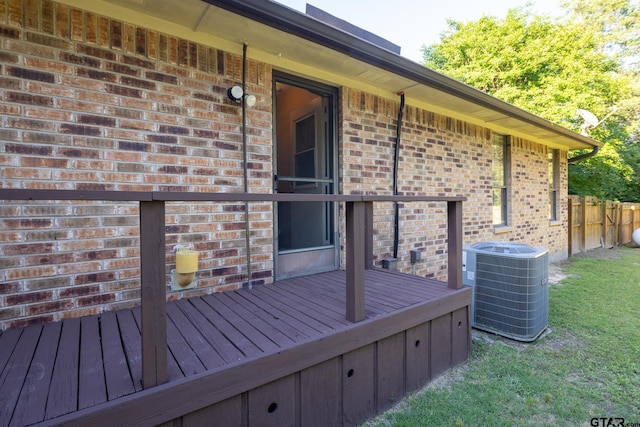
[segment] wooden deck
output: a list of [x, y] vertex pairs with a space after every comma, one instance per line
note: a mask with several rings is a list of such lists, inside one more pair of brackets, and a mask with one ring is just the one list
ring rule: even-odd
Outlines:
[[446, 369], [467, 359], [470, 351], [469, 306], [472, 298], [468, 288], [450, 289], [446, 283], [373, 268], [365, 273], [365, 320], [355, 323], [345, 320], [345, 271], [338, 271], [281, 281], [274, 284], [167, 303], [167, 330], [169, 382], [146, 390], [142, 388], [141, 321], [139, 308], [7, 331], [0, 335], [0, 426], [55, 425], [156, 425], [179, 420], [184, 425], [352, 425], [388, 407], [408, 391], [416, 389]]

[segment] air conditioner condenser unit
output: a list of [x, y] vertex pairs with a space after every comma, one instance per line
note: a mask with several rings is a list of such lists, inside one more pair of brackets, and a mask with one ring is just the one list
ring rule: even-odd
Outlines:
[[463, 248], [463, 284], [473, 288], [473, 295], [471, 311], [472, 327], [520, 341], [535, 341], [548, 326], [548, 302], [549, 298], [548, 275], [548, 250], [514, 242], [480, 242]]

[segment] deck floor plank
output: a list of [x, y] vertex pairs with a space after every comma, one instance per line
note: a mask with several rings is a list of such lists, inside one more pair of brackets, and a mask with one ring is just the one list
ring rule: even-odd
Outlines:
[[168, 349], [170, 354], [169, 358], [175, 358], [178, 362], [182, 377], [196, 374], [205, 371], [206, 368], [184, 338], [172, 319], [168, 315], [167, 320], [167, 333]]
[[306, 325], [312, 329], [311, 333], [318, 332], [325, 333], [334, 329], [318, 319], [319, 316], [312, 316], [313, 313], [309, 311], [300, 310], [300, 306], [294, 303], [293, 299], [286, 299], [278, 298], [277, 295], [272, 292], [267, 291], [260, 287], [256, 287], [252, 291], [253, 294], [261, 300], [271, 305], [272, 307], [285, 313], [296, 323], [302, 325]]
[[[401, 306], [400, 304], [394, 303], [385, 299], [381, 301], [375, 298], [371, 298], [370, 285], [368, 282], [364, 289], [365, 295], [365, 316], [369, 318], [377, 317], [382, 314], [388, 313]], [[329, 283], [335, 286], [345, 286], [341, 284], [345, 281], [341, 281], [340, 277], [336, 275], [332, 275], [328, 280]]]
[[273, 351], [279, 348], [275, 343], [262, 333], [243, 317], [240, 316], [224, 304], [217, 298], [219, 294], [215, 295], [207, 295], [202, 297], [202, 300], [208, 304], [213, 309], [226, 319], [240, 331], [263, 352]]
[[188, 301], [221, 332], [229, 341], [233, 342], [237, 349], [241, 351], [245, 357], [250, 357], [259, 355], [264, 352], [258, 347], [241, 331], [217, 312], [201, 298], [193, 298]]
[[236, 291], [229, 293], [228, 297], [235, 302], [246, 311], [253, 313], [257, 318], [259, 323], [265, 323], [271, 327], [273, 331], [278, 331], [278, 335], [282, 337], [286, 337], [286, 342], [282, 345], [287, 346], [306, 338], [306, 335], [301, 334], [299, 331], [281, 319], [267, 307], [264, 308], [259, 305], [255, 305], [260, 302], [245, 293]]
[[23, 329], [11, 329], [3, 333], [0, 337], [0, 374], [1, 376], [10, 358], [23, 331]]
[[[313, 291], [324, 298], [333, 298], [335, 301], [344, 305], [345, 291], [344, 278], [342, 278], [338, 275], [332, 274], [327, 276], [324, 286], [314, 288]], [[368, 282], [365, 286], [365, 315], [368, 319], [394, 310], [385, 304], [381, 304], [380, 302], [367, 296], [367, 292], [370, 285]], [[343, 308], [344, 313], [345, 308]]]
[[254, 304], [258, 311], [258, 315], [263, 317], [263, 319], [278, 328], [284, 333], [296, 342], [303, 340], [318, 333], [318, 331], [305, 324], [299, 322], [287, 312], [273, 306], [255, 295], [251, 292], [244, 292], [240, 295], [249, 302]]
[[292, 292], [292, 289], [283, 288], [275, 286], [271, 289], [263, 291], [273, 294], [276, 298], [287, 298], [300, 309], [331, 329], [335, 329], [349, 324], [345, 319], [344, 313], [340, 314], [319, 308], [317, 303], [301, 297]]
[[279, 347], [288, 346], [294, 342], [291, 338], [269, 323], [265, 322], [262, 318], [257, 315], [257, 312], [254, 306], [250, 305], [242, 298], [238, 298], [235, 291], [219, 294], [218, 299], [222, 302], [229, 308], [239, 315], [243, 317], [266, 336], [270, 338]]
[[44, 325], [36, 350], [14, 411], [16, 415], [12, 418], [10, 426], [21, 426], [43, 421], [45, 417], [45, 408], [48, 394], [53, 372], [56, 350], [60, 337], [62, 326], [61, 322]]
[[81, 317], [80, 357], [78, 409], [82, 409], [87, 408], [107, 400], [107, 395], [102, 352], [100, 341], [100, 335], [99, 316]]
[[[185, 377], [179, 366], [172, 353], [169, 350], [167, 353], [168, 363], [168, 367], [169, 381], [171, 381]], [[140, 307], [136, 307], [131, 309], [139, 329], [141, 329], [142, 320], [141, 319], [141, 311]], [[167, 306], [171, 305], [169, 303]]]
[[306, 286], [293, 286], [290, 284], [296, 282], [277, 283], [273, 285], [281, 291], [288, 292], [310, 302], [315, 302], [319, 308], [323, 310], [329, 315], [337, 319], [342, 319], [346, 322], [345, 314], [346, 310], [344, 299], [344, 292], [337, 294], [340, 291], [332, 292], [327, 292], [327, 298], [319, 298], [320, 294], [314, 288], [323, 285], [317, 281], [304, 277], [299, 279], [301, 284]]
[[197, 310], [193, 310], [194, 306], [187, 300], [179, 300], [174, 302], [177, 306], [202, 334], [207, 341], [211, 344], [226, 363], [228, 363], [242, 359], [244, 356], [240, 350], [226, 337], [201, 313]]
[[410, 297], [414, 296], [422, 299], [441, 295], [446, 291], [447, 287], [446, 283], [440, 282], [435, 280], [412, 275], [401, 274], [377, 269], [379, 270], [369, 270], [366, 274], [367, 283], [370, 283], [372, 288], [376, 288], [380, 287], [402, 291], [400, 295]]
[[73, 319], [69, 319], [63, 323], [60, 338], [58, 345], [52, 380], [46, 406], [46, 419], [62, 415], [77, 410], [78, 396], [78, 379], [80, 351], [80, 329], [81, 321], [78, 317]]
[[0, 376], [0, 425], [4, 427], [8, 426], [14, 414], [15, 406], [17, 402], [24, 383], [37, 346], [38, 341], [42, 330], [42, 326], [31, 326], [24, 329], [16, 343], [15, 348], [10, 357], [5, 368]]
[[126, 359], [125, 352], [121, 342], [120, 333], [115, 312], [107, 312], [102, 315], [100, 324], [101, 328], [102, 346], [107, 391], [109, 400], [110, 400], [133, 393], [135, 390]]
[[143, 389], [142, 382], [142, 344], [140, 331], [131, 310], [122, 310], [116, 312], [122, 343], [126, 354], [130, 372], [135, 390], [139, 391]]
[[224, 365], [225, 361], [211, 345], [202, 335], [196, 326], [192, 323], [189, 320], [174, 302], [167, 305], [167, 315], [172, 320], [180, 334], [206, 369], [212, 369]]
[[[308, 286], [301, 286], [297, 280], [292, 281], [290, 287], [292, 290], [299, 292], [311, 301], [316, 300], [323, 303], [324, 307], [331, 309], [341, 316], [345, 316], [345, 302], [346, 290], [344, 286], [336, 286], [336, 283], [329, 278], [331, 277], [328, 273], [327, 276], [322, 278], [312, 277], [306, 277], [302, 278]], [[285, 285], [282, 282], [280, 286]]]

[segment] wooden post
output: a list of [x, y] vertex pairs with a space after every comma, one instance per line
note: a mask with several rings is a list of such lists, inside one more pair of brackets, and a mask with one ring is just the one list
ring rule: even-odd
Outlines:
[[168, 378], [166, 309], [165, 272], [165, 204], [161, 201], [140, 201], [140, 208], [141, 307], [142, 363], [143, 388], [149, 388], [167, 382]]
[[571, 197], [569, 197], [568, 200], [568, 257], [571, 257], [573, 254], [573, 225], [574, 221], [573, 204]]
[[462, 237], [463, 233], [462, 218], [462, 201], [447, 201], [448, 225], [448, 287], [452, 289], [458, 289], [462, 288]]
[[373, 254], [373, 244], [374, 240], [373, 227], [373, 202], [365, 202], [365, 244], [365, 269], [372, 269], [374, 265]]
[[602, 230], [600, 230], [600, 240], [602, 240], [602, 247], [605, 248], [607, 247], [607, 203], [608, 203], [605, 199], [600, 206], [600, 215], [602, 218]]
[[624, 228], [622, 223], [624, 212], [624, 206], [622, 203], [618, 203], [617, 222], [617, 233], [618, 245], [624, 244], [623, 240], [623, 232]]
[[365, 318], [364, 290], [365, 257], [366, 259], [365, 247], [366, 211], [367, 211], [366, 202], [346, 202], [346, 319], [351, 322], [359, 322]]
[[587, 228], [588, 224], [587, 219], [587, 198], [582, 196], [581, 200], [582, 214], [582, 223], [581, 236], [582, 240], [581, 249], [582, 253], [587, 251]]

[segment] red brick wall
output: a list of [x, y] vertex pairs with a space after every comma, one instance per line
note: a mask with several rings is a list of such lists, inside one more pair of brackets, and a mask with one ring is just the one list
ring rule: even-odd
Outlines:
[[[243, 191], [241, 107], [227, 99], [226, 88], [241, 82], [242, 57], [168, 35], [45, 0], [24, 1], [0, 0], [0, 176], [2, 188], [41, 188], [136, 191], [197, 191], [224, 192]], [[139, 304], [139, 267], [138, 208], [136, 203], [79, 203], [6, 202], [0, 203], [0, 326], [4, 328], [100, 312]], [[167, 268], [174, 268], [173, 246], [178, 243], [191, 245], [200, 252], [200, 270], [197, 275], [198, 291], [168, 294], [168, 298], [234, 288], [246, 281], [244, 210], [243, 204], [171, 204], [167, 205]], [[247, 90], [258, 97], [258, 104], [248, 112], [249, 188], [251, 192], [269, 191], [271, 180], [271, 73], [268, 65], [247, 61]], [[272, 277], [271, 205], [251, 204], [253, 278], [259, 283]]]
[[[226, 98], [226, 88], [241, 82], [242, 59], [238, 55], [45, 0], [18, 1], [0, 0], [0, 185], [4, 188], [39, 188], [140, 191], [199, 191], [226, 192], [243, 191], [241, 107]], [[138, 305], [139, 269], [138, 207], [136, 203], [59, 202], [0, 202], [0, 329]], [[546, 147], [513, 138], [510, 227], [495, 235], [491, 220], [491, 134], [490, 130], [407, 105], [404, 114], [399, 169], [399, 194], [460, 195], [468, 198], [464, 205], [464, 244], [485, 240], [515, 240], [547, 247], [553, 252], [566, 251], [566, 152], [561, 153], [561, 220], [558, 226], [548, 227]], [[176, 259], [171, 251], [175, 244], [189, 244], [201, 253], [196, 291], [168, 293], [168, 299], [235, 288], [247, 280], [243, 204], [168, 204], [166, 218], [168, 274]], [[341, 88], [339, 103], [339, 176], [341, 193], [391, 194], [394, 152], [399, 100], [383, 98], [349, 88]], [[399, 268], [410, 272], [409, 249], [422, 249], [424, 258], [416, 267], [417, 274], [446, 279], [446, 236], [445, 207], [441, 204], [408, 204], [401, 207]], [[248, 91], [258, 97], [257, 105], [247, 110], [249, 192], [271, 192], [272, 178], [271, 66], [248, 59], [247, 64]], [[270, 204], [250, 204], [252, 278], [259, 283], [273, 280], [273, 213]], [[393, 204], [381, 205], [376, 208], [374, 253], [378, 262], [393, 252]]]
[[[561, 152], [560, 189], [560, 217], [558, 223], [550, 224], [548, 220], [548, 178], [547, 147], [517, 138], [511, 138], [511, 169], [509, 195], [509, 226], [495, 231], [492, 222], [492, 169], [491, 130], [407, 105], [404, 112], [399, 167], [399, 194], [423, 194], [437, 196], [463, 196], [468, 199], [464, 204], [464, 244], [493, 240], [510, 240], [547, 248], [553, 254], [561, 254], [567, 250], [566, 207], [566, 185], [567, 173], [566, 152]], [[392, 194], [393, 182], [393, 163], [399, 100], [387, 100], [352, 89], [344, 89], [342, 93], [343, 110], [342, 125], [342, 192]], [[423, 260], [416, 265], [416, 274], [446, 280], [446, 213], [444, 204], [401, 204], [398, 267], [405, 272], [411, 271], [410, 249], [421, 249]], [[377, 208], [374, 223], [376, 238], [374, 253], [378, 260], [391, 256], [393, 248], [393, 204], [388, 204]]]

